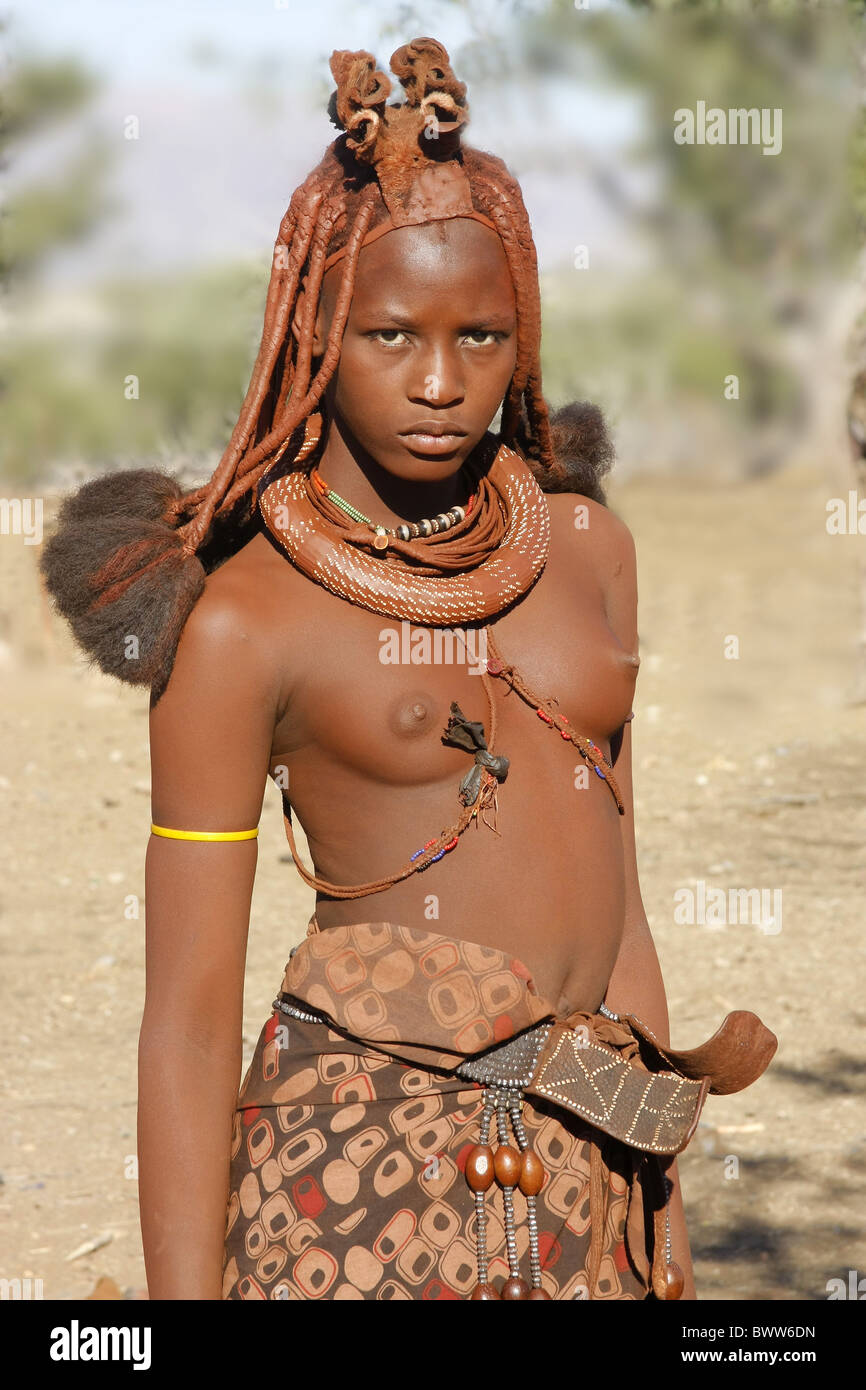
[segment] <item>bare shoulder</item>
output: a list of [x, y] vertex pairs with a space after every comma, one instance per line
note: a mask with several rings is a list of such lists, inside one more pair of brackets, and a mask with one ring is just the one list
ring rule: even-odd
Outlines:
[[261, 537], [256, 536], [208, 576], [203, 593], [195, 609], [199, 631], [228, 642], [249, 643], [259, 638], [272, 638], [272, 621], [277, 608], [273, 587], [281, 572], [279, 559]]
[[624, 650], [637, 656], [638, 648], [637, 608], [638, 600], [636, 552], [633, 536], [627, 524], [611, 509], [579, 494], [550, 494], [552, 528], [561, 540], [561, 553], [572, 558], [566, 561], [573, 576], [576, 593], [585, 591], [588, 573], [596, 581], [607, 623], [616, 636]]
[[570, 493], [547, 494], [552, 522], [562, 535], [579, 536], [580, 548], [574, 547], [576, 562], [590, 565], [605, 592], [609, 585], [621, 578], [633, 580], [636, 569], [636, 553], [634, 539], [628, 526], [618, 514], [609, 507], [580, 494]]
[[258, 695], [279, 687], [279, 671], [275, 656], [274, 630], [275, 608], [271, 585], [266, 580], [267, 557], [259, 551], [254, 539], [207, 577], [203, 591], [187, 619], [178, 645], [170, 689], [192, 680], [201, 689], [201, 682], [218, 682], [222, 688], [236, 684]]

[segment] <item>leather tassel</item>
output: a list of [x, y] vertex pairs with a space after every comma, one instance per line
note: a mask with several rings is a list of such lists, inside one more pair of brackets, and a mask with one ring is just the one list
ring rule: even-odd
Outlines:
[[598, 1276], [598, 1271], [603, 1245], [605, 1216], [604, 1187], [605, 1167], [599, 1141], [591, 1143], [589, 1184], [590, 1192], [590, 1216], [591, 1238], [587, 1261], [588, 1294], [589, 1300], [594, 1297]]

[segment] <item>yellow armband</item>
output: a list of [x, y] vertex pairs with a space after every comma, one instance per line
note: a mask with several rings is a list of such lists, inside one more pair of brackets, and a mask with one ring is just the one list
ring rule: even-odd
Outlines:
[[151, 823], [151, 833], [164, 837], [174, 839], [218, 842], [248, 840], [257, 837], [259, 832], [258, 827], [248, 830], [225, 832], [203, 832], [187, 831], [167, 828]]

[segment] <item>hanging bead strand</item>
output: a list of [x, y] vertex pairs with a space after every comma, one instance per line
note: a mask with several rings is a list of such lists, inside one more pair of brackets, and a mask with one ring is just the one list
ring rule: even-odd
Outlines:
[[499, 1145], [494, 1156], [494, 1172], [503, 1192], [506, 1246], [509, 1269], [509, 1275], [504, 1284], [500, 1295], [503, 1300], [524, 1300], [529, 1292], [529, 1287], [520, 1274], [516, 1237], [513, 1195], [519, 1180], [522, 1164], [520, 1152], [509, 1143], [507, 1125], [510, 1105], [508, 1092], [497, 1094], [497, 1125]]
[[478, 1274], [478, 1281], [471, 1296], [471, 1300], [482, 1301], [499, 1300], [499, 1293], [489, 1281], [487, 1241], [487, 1227], [488, 1219], [485, 1204], [485, 1193], [494, 1183], [493, 1152], [489, 1142], [490, 1127], [493, 1113], [494, 1102], [489, 1088], [485, 1088], [483, 1109], [480, 1122], [479, 1141], [467, 1157], [465, 1172], [466, 1181], [473, 1193], [476, 1217], [476, 1251]]
[[542, 1274], [539, 1247], [536, 1197], [543, 1184], [545, 1174], [540, 1160], [530, 1147], [521, 1115], [521, 1098], [516, 1095], [511, 1098], [511, 1122], [521, 1155], [521, 1171], [518, 1185], [526, 1200], [529, 1238], [529, 1250], [531, 1286], [525, 1297], [527, 1301], [550, 1301], [550, 1296], [542, 1287]]

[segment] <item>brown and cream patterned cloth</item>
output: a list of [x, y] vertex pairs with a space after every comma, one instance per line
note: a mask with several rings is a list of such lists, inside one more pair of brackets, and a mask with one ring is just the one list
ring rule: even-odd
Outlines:
[[[533, 1036], [543, 1043], [524, 1090], [523, 1125], [546, 1173], [536, 1204], [543, 1287], [552, 1299], [643, 1299], [658, 1285], [665, 1202], [660, 1156], [682, 1151], [693, 1133], [707, 1092], [737, 1091], [763, 1073], [777, 1040], [752, 1013], [731, 1013], [712, 1039], [687, 1053], [664, 1049], [639, 1019], [577, 1012], [559, 1020], [521, 961], [493, 948], [384, 921], [320, 930], [313, 915], [305, 941], [291, 954], [280, 997], [322, 1021], [304, 1021], [275, 1009], [262, 1032], [239, 1094], [234, 1126], [224, 1260], [224, 1299], [466, 1299], [477, 1283], [475, 1203], [462, 1171], [476, 1142], [485, 1089], [456, 1068], [508, 1056]], [[508, 1278], [503, 1193], [497, 1185], [487, 1193], [489, 1279]], [[528, 1242], [525, 1198], [513, 1190], [518, 1253], [524, 1265]]]

